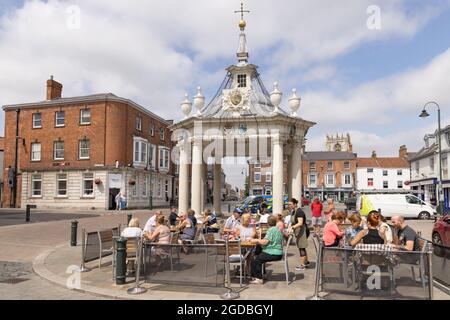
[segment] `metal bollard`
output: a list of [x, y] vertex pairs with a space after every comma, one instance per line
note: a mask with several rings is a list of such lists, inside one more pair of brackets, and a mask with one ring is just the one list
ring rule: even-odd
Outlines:
[[132, 219], [132, 214], [127, 214], [127, 228], [129, 224], [131, 219]]
[[127, 256], [126, 249], [127, 239], [123, 237], [120, 237], [117, 241], [116, 267], [116, 284], [119, 285], [124, 285], [126, 282], [126, 254]]
[[232, 205], [228, 204], [228, 213], [232, 212], [231, 211], [231, 206]]
[[30, 217], [31, 211], [30, 213], [31, 207], [31, 205], [26, 205], [26, 222], [30, 222]]
[[71, 244], [70, 244], [73, 248], [73, 246], [77, 246], [77, 231], [78, 221], [74, 220], [75, 221], [71, 221]]

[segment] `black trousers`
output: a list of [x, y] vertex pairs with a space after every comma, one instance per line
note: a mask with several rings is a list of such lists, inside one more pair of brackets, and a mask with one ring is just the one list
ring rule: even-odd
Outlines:
[[278, 261], [282, 259], [282, 255], [271, 255], [263, 252], [258, 255], [254, 257], [256, 258], [252, 261], [251, 272], [252, 277], [260, 279], [262, 279], [262, 268], [264, 263], [272, 261]]

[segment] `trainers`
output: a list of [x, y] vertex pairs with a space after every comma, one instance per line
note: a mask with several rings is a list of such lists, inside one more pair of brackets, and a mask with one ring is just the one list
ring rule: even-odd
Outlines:
[[257, 284], [261, 285], [265, 282], [261, 279], [255, 278], [254, 280], [250, 281], [250, 284]]
[[294, 270], [299, 271], [303, 271], [307, 268], [303, 265], [301, 265], [294, 268], [296, 269]]

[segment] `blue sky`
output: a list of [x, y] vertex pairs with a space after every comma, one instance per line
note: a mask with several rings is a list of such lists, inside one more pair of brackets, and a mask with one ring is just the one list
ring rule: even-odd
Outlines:
[[[411, 151], [421, 148], [423, 135], [436, 127], [436, 118], [421, 119], [417, 117], [423, 104], [431, 99], [441, 103], [444, 124], [450, 124], [449, 106], [450, 102], [450, 0], [377, 0], [346, 0], [340, 1], [312, 0], [298, 1], [248, 0], [244, 3], [252, 12], [246, 17], [250, 62], [259, 65], [262, 78], [269, 92], [274, 81], [279, 81], [286, 101], [292, 87], [296, 87], [302, 97], [301, 117], [319, 123], [309, 132], [307, 149], [322, 150], [327, 133], [350, 133], [357, 154], [368, 157], [373, 149], [380, 155], [395, 155], [400, 145], [406, 144]], [[207, 98], [212, 98], [225, 74], [224, 68], [234, 63], [239, 31], [236, 25], [239, 17], [232, 12], [239, 8], [240, 1], [220, 0], [117, 1], [113, 0], [35, 1], [17, 1], [7, 0], [0, 3], [0, 105], [44, 100], [45, 81], [52, 73], [64, 86], [63, 96], [110, 92], [132, 99], [164, 117], [177, 120], [182, 117], [179, 105], [185, 92], [194, 95], [196, 86], [201, 85]], [[365, 24], [369, 16], [365, 9], [374, 4], [380, 8], [381, 30], [369, 30]], [[69, 25], [74, 15], [73, 6], [80, 11], [79, 25]], [[0, 115], [0, 131], [3, 131], [3, 111]], [[240, 178], [232, 177], [236, 184]]]

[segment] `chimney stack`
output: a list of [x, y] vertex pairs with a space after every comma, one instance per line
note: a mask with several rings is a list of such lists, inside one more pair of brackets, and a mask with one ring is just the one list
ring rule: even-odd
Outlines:
[[49, 80], [47, 80], [47, 100], [52, 100], [61, 98], [63, 85], [53, 79], [53, 75], [52, 77], [51, 75]]
[[399, 153], [399, 157], [401, 158], [405, 158], [406, 160], [407, 156], [407, 147], [405, 145], [401, 145], [403, 146], [400, 146]]
[[373, 159], [377, 158], [377, 156], [376, 151], [372, 151], [372, 158], [375, 158]]

